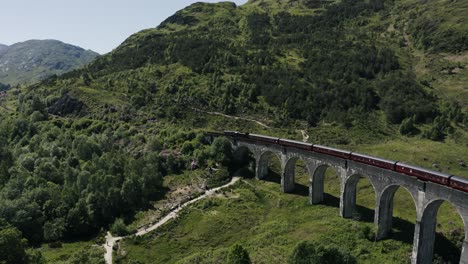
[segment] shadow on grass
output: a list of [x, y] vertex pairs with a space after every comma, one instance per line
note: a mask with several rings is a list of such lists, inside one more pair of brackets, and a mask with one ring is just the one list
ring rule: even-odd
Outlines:
[[277, 172], [269, 170], [268, 173], [262, 180], [269, 182], [271, 182], [281, 184], [281, 175]]
[[302, 184], [295, 183], [295, 185], [294, 189], [291, 193], [291, 194], [295, 194], [300, 196], [307, 197], [309, 196], [309, 190], [308, 186], [306, 186]]
[[340, 198], [327, 193], [324, 193], [324, 200], [322, 204], [323, 204], [327, 206], [338, 208], [340, 207]]
[[367, 222], [371, 223], [375, 221], [374, 220], [375, 211], [366, 207], [360, 205], [356, 205], [356, 213], [357, 213], [359, 217], [359, 221]]
[[[435, 241], [434, 246], [434, 256], [438, 255], [438, 259], [433, 263], [459, 263], [461, 254], [462, 240], [458, 244], [439, 233], [436, 233]], [[406, 244], [413, 244], [414, 235], [415, 224], [397, 217], [393, 217], [393, 228], [392, 232], [387, 239], [391, 239], [402, 242]]]
[[[441, 263], [440, 259], [441, 261], [442, 259], [444, 263], [453, 263], [458, 264], [460, 261], [462, 242], [463, 241], [460, 241], [460, 245], [458, 245], [446, 237], [439, 233], [436, 233], [436, 236], [434, 246], [434, 256], [439, 256], [438, 262]], [[438, 263], [435, 260], [434, 263]]]
[[394, 216], [393, 221], [393, 228], [392, 232], [389, 237], [390, 238], [394, 240], [400, 241], [406, 244], [411, 244], [413, 243], [414, 235], [414, 228], [415, 228], [414, 224], [410, 222]]

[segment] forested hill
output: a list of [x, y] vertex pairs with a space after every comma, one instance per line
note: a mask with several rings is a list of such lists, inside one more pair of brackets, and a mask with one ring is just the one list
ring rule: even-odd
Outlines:
[[37, 81], [42, 80], [55, 74], [62, 74], [78, 68], [92, 61], [95, 57], [100, 55], [95, 52], [78, 47], [55, 40], [30, 40], [17, 43], [10, 46], [0, 45], [0, 83], [7, 84], [12, 86], [20, 83], [29, 84]]
[[[460, 1], [444, 5], [445, 1], [433, 1], [429, 3], [418, 1], [348, 1], [335, 4], [330, 1], [251, 1], [240, 8], [229, 2], [214, 4], [196, 3], [170, 17], [157, 28], [142, 31], [132, 36], [111, 53], [100, 58], [81, 71], [76, 71], [53, 84], [59, 88], [64, 81], [69, 89], [83, 85], [82, 78], [87, 77], [84, 85], [94, 89], [123, 93], [132, 98], [132, 105], [139, 108], [150, 103], [164, 111], [180, 105], [220, 111], [230, 114], [260, 114], [277, 113], [274, 123], [281, 125], [295, 119], [307, 121], [313, 127], [321, 121], [347, 123], [381, 110], [389, 123], [399, 123], [407, 117], [418, 123], [432, 122], [437, 116], [448, 115], [440, 106], [442, 95], [450, 84], [441, 82], [439, 78], [445, 78], [444, 71], [460, 69], [461, 75], [466, 76], [464, 69], [466, 58], [439, 57], [440, 54], [463, 54], [468, 48], [466, 21], [466, 2]], [[462, 87], [455, 92], [453, 86], [449, 89], [457, 95], [446, 103], [457, 112], [460, 106], [466, 106], [467, 92]], [[454, 121], [461, 122], [462, 116], [457, 114]]]
[[[0, 226], [20, 230], [31, 244], [91, 235], [109, 226], [118, 217], [131, 217], [136, 211], [146, 207], [163, 192], [163, 176], [182, 172], [194, 158], [202, 168], [222, 164], [226, 158], [208, 146], [201, 132], [208, 130], [237, 129], [299, 139], [298, 130], [309, 130], [311, 143], [344, 144], [343, 148], [355, 148], [364, 144], [376, 144], [395, 139], [405, 141], [397, 147], [384, 145], [384, 155], [402, 155], [394, 158], [428, 166], [437, 163], [438, 169], [466, 176], [468, 169], [460, 164], [467, 161], [468, 53], [468, 1], [377, 0], [361, 1], [356, 0], [330, 1], [303, 0], [297, 1], [259, 0], [240, 6], [227, 2], [215, 4], [196, 3], [174, 14], [157, 27], [136, 33], [110, 53], [97, 58], [86, 67], [24, 87], [15, 87], [0, 96], [0, 220]], [[206, 112], [218, 112], [262, 121], [265, 125], [233, 118], [220, 117]], [[418, 140], [426, 155], [419, 158], [409, 140]]]

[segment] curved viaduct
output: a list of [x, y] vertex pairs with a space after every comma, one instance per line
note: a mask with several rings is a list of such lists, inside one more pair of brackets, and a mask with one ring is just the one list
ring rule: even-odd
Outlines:
[[232, 138], [234, 150], [246, 148], [253, 154], [256, 164], [256, 177], [261, 180], [268, 172], [268, 164], [267, 153], [273, 153], [281, 162], [281, 188], [283, 192], [291, 192], [295, 187], [295, 164], [298, 159], [303, 160], [309, 173], [309, 200], [311, 204], [321, 203], [324, 199], [324, 180], [326, 168], [330, 167], [335, 170], [340, 180], [340, 215], [345, 218], [351, 218], [356, 209], [356, 189], [358, 181], [362, 176], [370, 180], [376, 194], [376, 199], [374, 223], [377, 228], [377, 239], [384, 239], [392, 229], [393, 207], [393, 198], [398, 188], [403, 186], [411, 195], [416, 207], [416, 220], [412, 255], [410, 260], [414, 264], [421, 264], [432, 263], [438, 209], [443, 201], [447, 201], [453, 205], [461, 216], [464, 223], [465, 238], [463, 242], [460, 264], [468, 264], [468, 193], [463, 192], [449, 187], [430, 182], [425, 182], [401, 173], [369, 165], [314, 152], [306, 151], [300, 149], [265, 143], [248, 141], [242, 138]]

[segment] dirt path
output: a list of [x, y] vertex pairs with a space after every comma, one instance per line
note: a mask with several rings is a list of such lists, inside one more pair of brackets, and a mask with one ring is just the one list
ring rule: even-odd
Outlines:
[[257, 123], [257, 124], [266, 128], [271, 128], [267, 125], [257, 120], [241, 117], [233, 116], [225, 114], [218, 112], [212, 112], [199, 109], [195, 108], [191, 108], [194, 110], [198, 112], [201, 112], [213, 115], [216, 115], [225, 117], [237, 120], [243, 120]]
[[0, 107], [10, 112], [14, 111], [11, 109], [10, 109], [2, 104], [3, 102], [4, 101], [0, 100]]
[[307, 142], [309, 138], [309, 136], [306, 130], [300, 130], [301, 133], [303, 138], [303, 142]]
[[241, 179], [238, 177], [233, 177], [233, 179], [228, 183], [222, 186], [208, 190], [204, 194], [181, 205], [177, 208], [161, 219], [157, 222], [150, 226], [143, 228], [139, 229], [136, 233], [128, 236], [120, 237], [113, 237], [109, 231], [106, 237], [106, 243], [102, 245], [105, 248], [106, 252], [104, 256], [106, 264], [112, 264], [113, 246], [119, 241], [125, 238], [133, 235], [140, 236], [144, 235], [150, 232], [155, 230], [170, 220], [176, 218], [181, 210], [187, 206], [200, 200], [213, 195], [217, 191], [230, 186], [231, 186]]

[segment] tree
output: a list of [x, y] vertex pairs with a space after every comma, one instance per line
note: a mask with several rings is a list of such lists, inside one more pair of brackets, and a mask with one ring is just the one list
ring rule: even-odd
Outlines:
[[215, 161], [220, 163], [223, 165], [227, 166], [231, 164], [231, 161], [233, 157], [231, 142], [226, 138], [224, 137], [219, 137], [215, 139], [214, 140], [210, 148], [211, 155]]
[[248, 252], [239, 244], [234, 244], [230, 249], [229, 253], [228, 254], [226, 263], [229, 264], [250, 264], [251, 262]]
[[5, 221], [0, 219], [0, 263], [5, 264], [15, 264], [28, 263], [28, 258], [27, 254], [25, 250], [26, 246], [26, 240], [22, 238], [21, 232], [17, 229], [8, 225]]
[[83, 135], [79, 135], [73, 142], [73, 147], [75, 150], [78, 157], [83, 160], [89, 160], [92, 158], [93, 154], [101, 155], [101, 150], [99, 146], [99, 145], [89, 138]]
[[117, 218], [111, 227], [111, 233], [115, 236], [124, 236], [129, 234], [130, 233], [128, 229], [123, 220], [124, 219], [118, 218]]
[[450, 122], [447, 117], [443, 116], [439, 116], [434, 119], [434, 120], [433, 124], [430, 129], [423, 134], [423, 138], [424, 137], [434, 141], [443, 141], [448, 133], [453, 132], [453, 128], [450, 123]]
[[63, 235], [65, 231], [65, 220], [62, 218], [57, 218], [53, 220], [45, 223], [44, 226], [44, 239], [48, 241], [56, 241], [62, 238]]
[[347, 252], [335, 247], [325, 247], [321, 245], [312, 243], [312, 242], [303, 241], [298, 244], [295, 248], [292, 254], [289, 259], [289, 264], [353, 264], [357, 263], [354, 257]]

